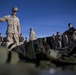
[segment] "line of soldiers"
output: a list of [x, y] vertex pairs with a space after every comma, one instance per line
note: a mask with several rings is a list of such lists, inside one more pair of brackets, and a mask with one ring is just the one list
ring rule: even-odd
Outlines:
[[61, 35], [60, 32], [57, 32], [55, 36], [54, 33], [51, 38], [53, 38], [51, 40], [53, 48], [54, 49], [59, 49], [63, 47], [72, 46], [76, 45], [76, 30], [72, 25], [70, 22], [68, 25], [69, 29], [67, 30]]
[[[12, 11], [12, 14], [11, 15], [7, 15], [1, 18], [0, 17], [0, 22], [2, 22], [6, 21], [7, 23], [6, 38], [7, 36], [7, 48], [10, 44], [15, 43], [13, 46], [14, 47], [20, 45], [19, 39], [21, 38], [19, 38], [20, 34], [20, 29], [21, 31], [20, 25], [20, 21], [18, 17], [17, 18], [16, 14], [18, 10], [18, 8], [17, 7], [13, 7], [11, 11]], [[66, 46], [70, 46], [75, 44], [76, 42], [76, 30], [72, 25], [71, 23], [68, 24], [69, 28], [69, 29], [63, 33], [63, 35], [60, 34], [60, 32], [57, 32], [56, 35], [56, 37], [53, 33], [52, 40], [51, 39], [52, 43], [53, 49], [57, 49], [62, 48], [63, 45], [62, 44], [63, 41], [64, 47]], [[36, 40], [37, 39], [36, 34], [33, 29], [34, 28], [30, 28], [29, 37], [29, 41]], [[28, 38], [27, 37], [25, 38], [28, 43]]]
[[[59, 49], [63, 47], [72, 46], [76, 44], [76, 30], [72, 25], [70, 22], [68, 25], [69, 29], [67, 30], [61, 35], [60, 32], [56, 32], [56, 35], [53, 34], [51, 37], [52, 48], [55, 49]], [[19, 43], [20, 45], [24, 43], [24, 41], [26, 42], [32, 41], [37, 39], [35, 31], [34, 32], [33, 28], [30, 28], [29, 36], [29, 40], [26, 36], [25, 39], [25, 40], [24, 39], [22, 35], [23, 34], [20, 34], [19, 39]], [[0, 39], [1, 40], [2, 40], [0, 43], [1, 44], [2, 43], [3, 45], [5, 41], [9, 42], [7, 41], [9, 40], [5, 40], [7, 38], [4, 38], [4, 41], [3, 39]], [[0, 32], [0, 38], [2, 38], [2, 34]], [[3, 43], [1, 42], [3, 41]]]

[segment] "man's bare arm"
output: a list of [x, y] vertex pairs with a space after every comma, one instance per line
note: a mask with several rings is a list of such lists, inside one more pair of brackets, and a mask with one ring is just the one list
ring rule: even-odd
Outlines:
[[1, 17], [0, 20], [0, 22], [3, 22], [4, 21]]
[[0, 18], [0, 22], [2, 22], [6, 21], [8, 16], [3, 16], [5, 17]]
[[3, 20], [4, 19], [0, 18], [0, 22], [3, 22]]

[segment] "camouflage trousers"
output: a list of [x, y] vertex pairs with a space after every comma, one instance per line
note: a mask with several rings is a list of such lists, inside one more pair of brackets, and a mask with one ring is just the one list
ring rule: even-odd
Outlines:
[[14, 44], [11, 48], [11, 49], [19, 45], [19, 35], [17, 34], [8, 33], [7, 35], [7, 39], [8, 41], [6, 46], [8, 47], [9, 45], [14, 43]]

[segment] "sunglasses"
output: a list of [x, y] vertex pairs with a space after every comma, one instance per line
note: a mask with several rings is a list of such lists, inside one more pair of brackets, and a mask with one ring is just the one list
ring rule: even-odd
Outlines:
[[12, 12], [16, 12], [18, 11], [14, 11]]

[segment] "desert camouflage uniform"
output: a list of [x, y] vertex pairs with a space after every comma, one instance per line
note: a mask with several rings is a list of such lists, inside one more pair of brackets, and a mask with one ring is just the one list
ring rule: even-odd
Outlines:
[[19, 39], [19, 43], [21, 46], [24, 42], [24, 36], [23, 38], [22, 34], [20, 34]]
[[57, 33], [56, 38], [56, 44], [57, 48], [62, 48], [62, 37], [59, 33], [59, 36]]
[[33, 30], [33, 28], [29, 33], [29, 40], [31, 41], [36, 40], [36, 34]]
[[68, 36], [69, 47], [70, 46], [72, 46], [76, 44], [76, 29], [74, 27], [70, 27], [69, 29], [64, 32], [64, 34]]
[[0, 17], [0, 22], [2, 22], [6, 21], [7, 23], [7, 28], [6, 32], [7, 36], [7, 40], [9, 41], [7, 44], [7, 48], [10, 44], [15, 43], [17, 44], [15, 45], [19, 45], [19, 39], [20, 29], [20, 25], [19, 18], [15, 16], [9, 15], [5, 16], [1, 18]]
[[64, 47], [67, 47], [69, 43], [68, 36], [64, 34], [63, 37], [63, 43]]
[[56, 44], [56, 40], [55, 35], [52, 35], [51, 40], [51, 42], [54, 50], [55, 49], [57, 48]]

